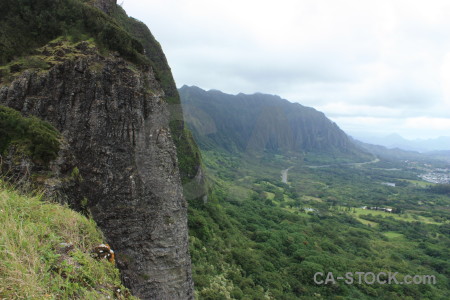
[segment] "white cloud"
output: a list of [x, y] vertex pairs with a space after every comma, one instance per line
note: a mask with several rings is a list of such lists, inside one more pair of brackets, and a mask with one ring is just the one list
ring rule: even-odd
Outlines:
[[[346, 130], [350, 131], [354, 128], [370, 131], [401, 132], [405, 135], [423, 137], [439, 134], [450, 135], [450, 126], [445, 120], [450, 119], [450, 18], [450, 2], [446, 0], [415, 1], [411, 0], [342, 0], [338, 1], [314, 0], [238, 0], [219, 1], [197, 0], [154, 0], [150, 1], [124, 0], [124, 7], [129, 14], [145, 22], [162, 45], [171, 66], [178, 85], [189, 84], [208, 89], [214, 88], [229, 93], [247, 93], [260, 92], [277, 94], [291, 101], [295, 101], [322, 110]], [[421, 128], [413, 128], [410, 124], [420, 124]], [[372, 121], [370, 117], [377, 121], [376, 130]], [[423, 118], [431, 122], [418, 122]], [[388, 120], [378, 119], [386, 116]]]

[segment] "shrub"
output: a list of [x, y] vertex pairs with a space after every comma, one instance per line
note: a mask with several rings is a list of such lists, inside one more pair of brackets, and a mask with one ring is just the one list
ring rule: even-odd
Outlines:
[[13, 109], [2, 106], [0, 106], [0, 154], [2, 154], [13, 144], [22, 155], [29, 156], [35, 163], [47, 165], [49, 162], [57, 157], [60, 146], [60, 134], [52, 125], [35, 117], [24, 117], [18, 112]]

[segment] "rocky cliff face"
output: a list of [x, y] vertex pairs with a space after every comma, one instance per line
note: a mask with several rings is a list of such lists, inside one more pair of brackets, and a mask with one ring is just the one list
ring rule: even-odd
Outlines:
[[353, 144], [342, 130], [322, 113], [312, 108], [303, 106], [297, 103], [291, 103], [277, 96], [262, 94], [244, 95], [246, 94], [229, 95], [216, 90], [205, 91], [197, 87], [184, 86], [179, 90], [184, 108], [185, 118], [194, 134], [199, 145], [205, 147], [218, 146], [230, 151], [254, 153], [260, 151], [267, 151], [277, 153], [316, 153], [352, 155], [364, 157], [367, 156]]
[[57, 161], [51, 165], [55, 174], [69, 174], [76, 166], [80, 175], [77, 183], [63, 186], [63, 191], [74, 206], [84, 201], [115, 251], [124, 282], [136, 296], [146, 299], [193, 299], [193, 289], [188, 248], [187, 209], [179, 174], [177, 156], [169, 127], [169, 105], [163, 100], [164, 94], [152, 68], [142, 69], [125, 61], [117, 55], [101, 55], [92, 43], [83, 42], [69, 46], [62, 42], [53, 42], [40, 49], [39, 56], [55, 57], [48, 59], [50, 66], [47, 70], [27, 69], [16, 74], [11, 82], [3, 84], [0, 89], [0, 103], [15, 109], [26, 115], [34, 115], [50, 122], [61, 132], [67, 145]]

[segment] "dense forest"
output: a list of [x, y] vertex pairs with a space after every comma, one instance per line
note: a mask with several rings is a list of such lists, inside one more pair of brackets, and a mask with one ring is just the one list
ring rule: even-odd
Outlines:
[[[191, 249], [196, 287], [199, 299], [438, 299], [447, 299], [450, 294], [450, 214], [449, 210], [450, 198], [442, 192], [444, 188], [418, 180], [418, 170], [403, 162], [382, 160], [371, 164], [337, 165], [313, 165], [268, 153], [258, 158], [233, 155], [224, 151], [209, 150], [202, 152], [210, 178], [215, 184], [208, 202], [191, 201], [189, 224], [191, 232]], [[341, 282], [318, 285], [313, 281], [315, 272], [332, 273], [336, 276], [343, 276], [347, 272], [398, 272], [399, 282], [407, 275], [435, 275], [437, 284], [404, 285], [400, 284], [348, 284]], [[281, 182], [280, 170], [292, 166], [287, 184]], [[391, 208], [391, 211], [363, 209], [363, 207]]]

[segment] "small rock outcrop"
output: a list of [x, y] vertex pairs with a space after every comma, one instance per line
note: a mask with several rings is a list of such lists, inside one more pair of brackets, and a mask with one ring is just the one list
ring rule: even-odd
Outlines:
[[104, 12], [108, 14], [111, 14], [116, 5], [117, 1], [115, 0], [94, 0], [93, 5], [98, 8]]

